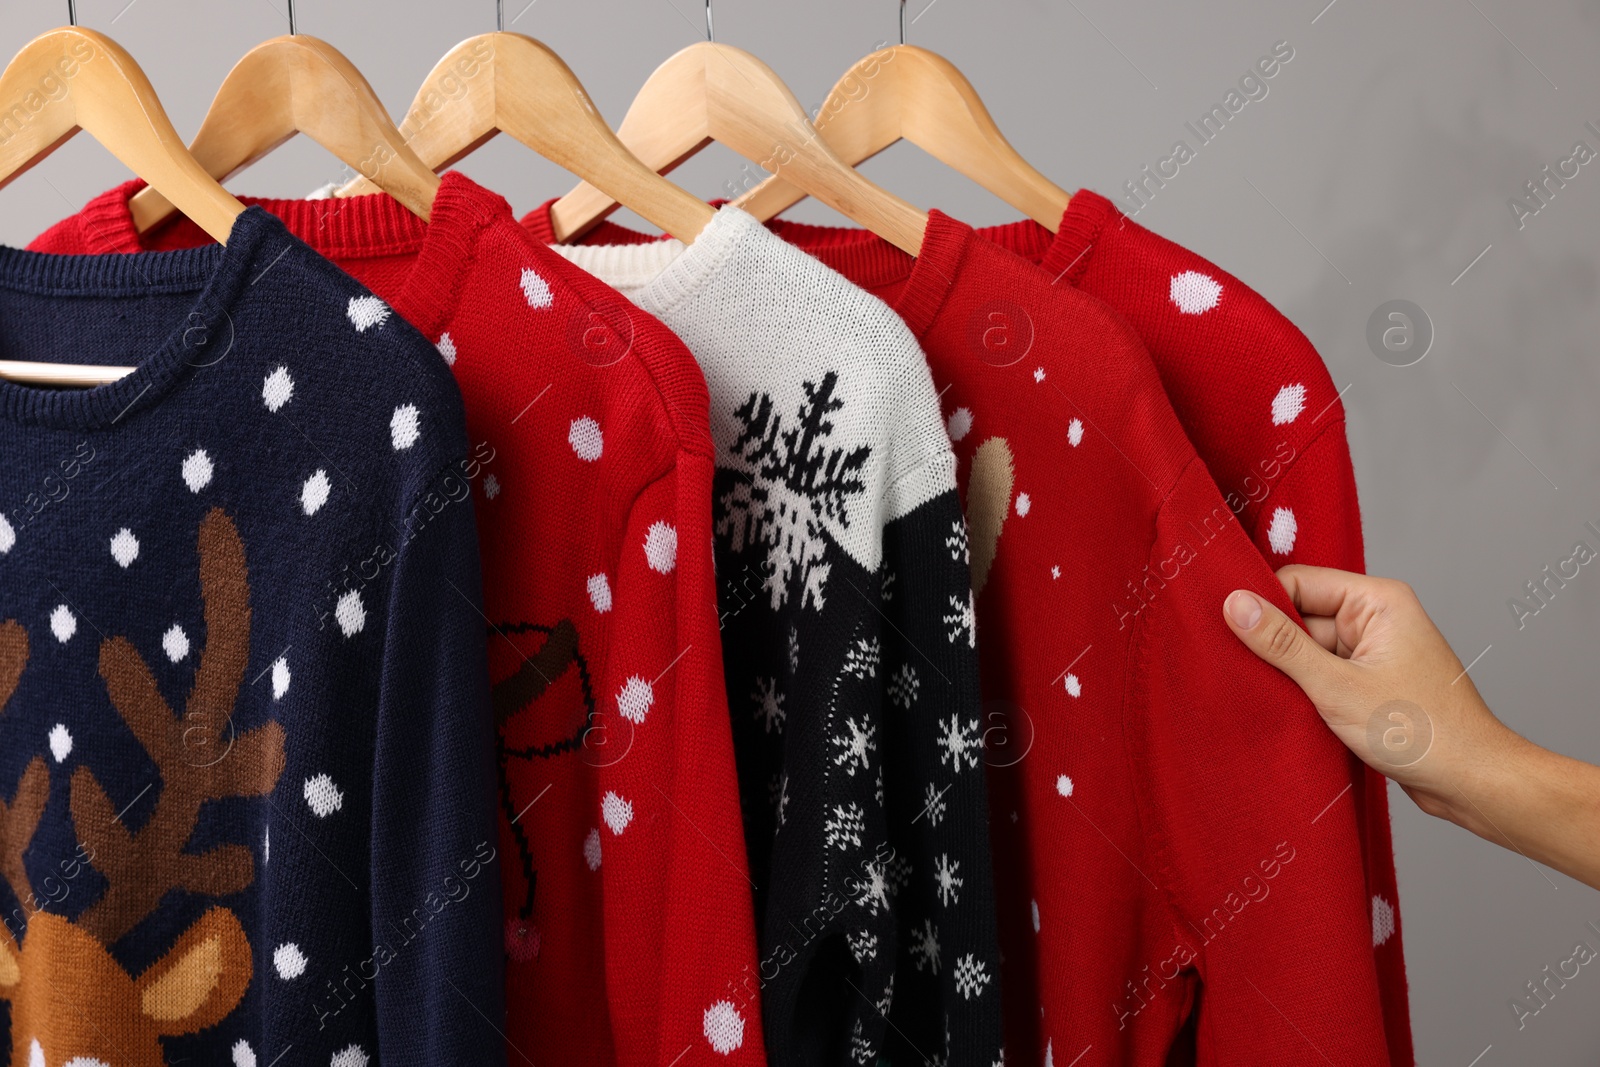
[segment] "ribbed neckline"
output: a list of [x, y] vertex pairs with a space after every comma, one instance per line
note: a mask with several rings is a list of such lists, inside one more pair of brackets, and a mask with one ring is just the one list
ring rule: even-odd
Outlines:
[[[135, 413], [155, 406], [196, 369], [214, 361], [217, 349], [209, 343], [230, 336], [233, 309], [243, 293], [287, 247], [289, 235], [278, 221], [260, 208], [247, 208], [234, 222], [227, 244], [180, 250], [119, 255], [60, 255], [0, 247], [0, 288], [47, 297], [112, 299], [162, 293], [197, 293], [189, 313], [176, 318], [172, 330], [157, 348], [136, 361], [132, 372], [117, 381], [87, 389], [42, 387], [0, 380], [0, 419], [22, 425], [90, 431], [108, 428]], [[127, 362], [121, 353], [97, 360], [94, 353], [84, 353], [83, 361], [115, 364]], [[205, 335], [207, 347], [196, 348], [194, 338]]]
[[916, 337], [920, 339], [926, 336], [956, 283], [967, 249], [976, 236], [973, 228], [933, 208], [924, 236], [920, 254], [913, 260], [906, 283], [893, 307]]
[[671, 238], [648, 243], [617, 245], [549, 245], [553, 250], [575, 265], [629, 296], [640, 308], [658, 317], [666, 317], [679, 302], [713, 282], [733, 251], [750, 241], [771, 240], [771, 236], [752, 215], [732, 206], [722, 206], [690, 246]]
[[[432, 339], [452, 315], [460, 288], [458, 282], [471, 265], [472, 251], [481, 231], [499, 216], [512, 221], [511, 209], [503, 199], [455, 170], [444, 174], [426, 223], [387, 194], [378, 193], [339, 199], [283, 199], [243, 197], [241, 201], [275, 216], [289, 232], [321, 254], [336, 261], [399, 255], [415, 255], [409, 276], [392, 303], [396, 311]], [[141, 253], [144, 239], [135, 227], [128, 202], [145, 184], [136, 178], [96, 198], [80, 213], [86, 245], [100, 252]]]

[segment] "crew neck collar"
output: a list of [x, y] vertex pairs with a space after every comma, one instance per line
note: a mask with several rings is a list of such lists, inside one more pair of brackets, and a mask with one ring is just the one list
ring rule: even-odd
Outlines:
[[555, 253], [630, 297], [639, 307], [657, 317], [666, 317], [682, 300], [714, 283], [733, 251], [750, 242], [773, 239], [753, 216], [728, 204], [720, 208], [691, 245], [672, 238], [637, 244], [549, 245]]
[[[458, 171], [443, 174], [427, 223], [385, 192], [344, 198], [292, 199], [241, 197], [242, 201], [275, 217], [287, 231], [324, 256], [335, 261], [403, 255], [416, 256], [408, 276], [392, 303], [396, 311], [431, 339], [451, 317], [460, 288], [458, 282], [471, 264], [472, 251], [480, 232], [498, 217], [514, 221], [507, 202]], [[138, 253], [144, 251], [146, 237], [136, 229], [128, 202], [145, 184], [136, 178], [95, 198], [80, 215], [85, 246], [96, 252]]]
[[[85, 389], [44, 387], [0, 380], [0, 421], [30, 426], [87, 431], [106, 430], [159, 403], [194, 371], [215, 361], [215, 347], [197, 348], [193, 339], [227, 337], [232, 328], [232, 309], [266, 269], [287, 251], [292, 238], [279, 222], [261, 208], [249, 207], [235, 219], [226, 245], [123, 255], [60, 255], [0, 247], [0, 288], [43, 296], [70, 298], [142, 297], [155, 293], [196, 293], [190, 312], [177, 318], [167, 338], [136, 361], [132, 372], [117, 381]], [[124, 363], [125, 356], [94, 360], [89, 362]]]

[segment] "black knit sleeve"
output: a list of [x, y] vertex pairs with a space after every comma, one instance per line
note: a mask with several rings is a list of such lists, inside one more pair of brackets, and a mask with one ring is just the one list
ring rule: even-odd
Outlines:
[[898, 956], [883, 1055], [892, 1062], [930, 1062], [986, 1066], [999, 1060], [1002, 1035], [998, 941], [989, 838], [984, 734], [967, 532], [955, 490], [933, 498], [885, 527], [883, 590], [886, 637], [881, 667], [885, 712], [883, 787], [893, 858], [890, 865], [897, 892]]

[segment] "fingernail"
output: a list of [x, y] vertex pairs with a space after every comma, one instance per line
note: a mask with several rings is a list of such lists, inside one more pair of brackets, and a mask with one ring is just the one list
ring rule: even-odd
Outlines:
[[1253, 594], [1240, 590], [1232, 593], [1227, 599], [1225, 608], [1235, 626], [1242, 630], [1249, 630], [1259, 621], [1262, 611], [1260, 602]]

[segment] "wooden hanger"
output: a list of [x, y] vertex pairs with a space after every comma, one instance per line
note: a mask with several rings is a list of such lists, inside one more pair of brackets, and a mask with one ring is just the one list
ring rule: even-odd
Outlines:
[[[244, 206], [217, 183], [187, 150], [169, 120], [151, 84], [132, 57], [107, 36], [72, 25], [44, 33], [25, 46], [0, 75], [0, 100], [15, 101], [28, 115], [0, 145], [0, 189], [47, 156], [81, 129], [86, 132], [133, 172], [158, 189], [212, 237], [224, 243]], [[133, 368], [0, 360], [0, 377], [31, 384], [88, 386], [104, 384], [127, 375]]]
[[[900, 0], [901, 44], [875, 52], [856, 63], [833, 87], [815, 124], [826, 143], [849, 165], [857, 166], [902, 138], [976, 182], [1046, 228], [1056, 232], [1071, 196], [1028, 163], [1007, 141], [968, 79], [948, 60], [925, 49], [905, 44], [905, 0]], [[805, 197], [805, 192], [776, 174], [733, 202], [765, 223]]]
[[[501, 31], [467, 39], [447, 53], [429, 74], [400, 128], [410, 147], [431, 170], [443, 170], [502, 132], [580, 177], [678, 239], [691, 243], [715, 214], [710, 206], [656, 173], [631, 153], [595, 109], [580, 81], [558, 55], [533, 37]], [[345, 196], [374, 191], [372, 182], [359, 177], [338, 190], [336, 195]]]
[[[817, 133], [803, 107], [773, 70], [748, 52], [712, 42], [710, 0], [707, 0], [707, 41], [692, 45], [666, 60], [642, 86], [617, 132], [620, 138], [647, 166], [665, 174], [714, 140], [777, 174], [913, 256], [919, 253], [928, 216], [872, 182], [844, 162]], [[551, 206], [552, 227], [562, 239], [583, 233], [617, 208], [615, 199], [585, 182]]]
[[[302, 132], [359, 173], [370, 178], [414, 214], [427, 221], [440, 180], [410, 148], [365, 78], [345, 56], [324, 41], [294, 32], [294, 4], [290, 0], [290, 34], [272, 39], [250, 50], [227, 75], [189, 149], [210, 175], [222, 182]], [[135, 227], [143, 233], [170, 216], [175, 208], [153, 187], [137, 193], [129, 203]]]

